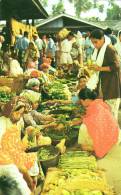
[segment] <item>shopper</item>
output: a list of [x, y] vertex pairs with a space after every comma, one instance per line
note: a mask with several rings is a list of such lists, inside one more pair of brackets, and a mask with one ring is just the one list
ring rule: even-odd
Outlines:
[[79, 133], [78, 143], [81, 144], [83, 150], [89, 150], [94, 151], [96, 156], [100, 158], [101, 158], [109, 152], [114, 145], [118, 142], [119, 130], [120, 130], [117, 122], [110, 111], [110, 109], [108, 105], [100, 99], [96, 99], [97, 97], [96, 93], [87, 88], [80, 90], [79, 96], [81, 105], [83, 105], [86, 109], [86, 113], [82, 120], [82, 124], [80, 128]]
[[116, 51], [113, 46], [109, 44], [108, 39], [104, 36], [104, 32], [101, 30], [96, 30], [92, 32], [90, 37], [93, 44], [95, 48], [93, 55], [94, 64], [90, 65], [90, 69], [96, 72], [93, 76], [94, 79], [93, 82], [97, 89], [99, 96], [102, 96], [105, 101], [110, 105], [112, 112], [117, 120], [118, 116], [118, 111], [120, 102], [121, 90], [120, 71], [120, 65], [118, 56]]

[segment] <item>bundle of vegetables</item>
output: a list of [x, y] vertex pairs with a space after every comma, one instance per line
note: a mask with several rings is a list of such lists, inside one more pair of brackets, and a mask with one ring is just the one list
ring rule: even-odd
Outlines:
[[58, 99], [67, 100], [71, 100], [71, 92], [69, 90], [68, 86], [65, 84], [63, 84], [57, 81], [55, 81], [49, 85], [45, 87], [46, 92], [47, 91], [49, 98], [50, 99]]
[[113, 195], [112, 189], [109, 187], [106, 181], [105, 177], [104, 172], [98, 170], [95, 172], [92, 171], [87, 169], [74, 169], [70, 170], [66, 169], [53, 169], [51, 168], [48, 172], [44, 186], [42, 195], [77, 195], [78, 192], [78, 195], [99, 195], [103, 194], [108, 195]]
[[42, 103], [38, 111], [43, 112], [41, 111], [45, 112], [45, 110], [50, 110], [49, 113], [52, 114], [64, 114], [65, 117], [65, 114], [70, 116], [70, 118], [74, 118], [78, 115], [80, 118], [85, 112], [85, 111], [84, 107], [77, 105], [79, 106], [72, 104], [66, 104], [62, 103], [64, 104], [58, 102], [57, 104], [55, 99], [55, 103], [52, 104], [50, 101], [44, 102]]
[[61, 168], [76, 169], [84, 169], [95, 170], [97, 169], [97, 165], [96, 160], [94, 156], [88, 156], [90, 155], [86, 152], [78, 151], [71, 151], [73, 152], [68, 152], [62, 155], [60, 159], [58, 167], [59, 166]]
[[0, 102], [5, 103], [6, 103], [11, 100], [11, 98], [15, 96], [15, 93], [10, 93], [2, 91], [0, 91]]

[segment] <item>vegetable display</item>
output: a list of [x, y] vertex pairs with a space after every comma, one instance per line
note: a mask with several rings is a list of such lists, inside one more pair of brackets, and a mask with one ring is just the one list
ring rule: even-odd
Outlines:
[[50, 168], [47, 174], [47, 175], [43, 190], [42, 195], [78, 195], [76, 194], [83, 195], [107, 195], [113, 195], [113, 191], [112, 190], [108, 185], [106, 181], [104, 172], [97, 170], [95, 172], [87, 169], [74, 169], [70, 170], [66, 169], [55, 169]]
[[38, 158], [40, 161], [44, 161], [49, 160], [53, 158], [57, 155], [57, 149], [54, 150], [53, 148], [49, 147], [41, 147], [41, 148], [38, 153]]
[[0, 92], [0, 102], [6, 103], [11, 100], [11, 98], [15, 96], [15, 94], [13, 93], [9, 93], [1, 91]]
[[90, 155], [86, 152], [78, 151], [71, 151], [69, 152], [68, 152], [62, 155], [59, 162], [59, 167], [62, 168], [67, 168], [72, 170], [73, 169], [84, 169], [95, 170], [97, 169], [97, 165], [96, 160], [94, 156], [88, 156]]
[[49, 97], [49, 99], [55, 99], [70, 100], [71, 98], [71, 92], [69, 90], [68, 86], [65, 84], [63, 84], [57, 81], [54, 81], [53, 83], [45, 87], [45, 91], [46, 90]]

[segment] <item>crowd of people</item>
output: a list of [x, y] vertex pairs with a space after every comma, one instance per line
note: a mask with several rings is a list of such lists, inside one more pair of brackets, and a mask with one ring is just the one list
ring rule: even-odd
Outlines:
[[[26, 149], [31, 136], [34, 138], [31, 141], [38, 145], [51, 144], [51, 139], [42, 135], [40, 128], [51, 127], [58, 128], [57, 124], [55, 124], [56, 119], [53, 115], [43, 114], [37, 111], [43, 96], [47, 96], [46, 88], [52, 81], [58, 78], [75, 77], [77, 82], [74, 93], [71, 100], [57, 100], [57, 102], [63, 101], [63, 104], [73, 103], [77, 105], [81, 104], [86, 109], [86, 114], [79, 120], [72, 120], [69, 125], [80, 125], [78, 140], [78, 144], [81, 145], [82, 150], [93, 151], [97, 158], [102, 158], [109, 152], [114, 145], [119, 143], [119, 139], [120, 129], [118, 123], [118, 112], [120, 104], [121, 90], [120, 72], [121, 64], [121, 32], [119, 32], [117, 38], [108, 31], [105, 32], [99, 29], [89, 32], [81, 32], [79, 31], [75, 34], [67, 30], [66, 35], [62, 36], [58, 33], [56, 35], [44, 35], [40, 37], [37, 33], [33, 33], [33, 40], [28, 40], [28, 33], [25, 31], [23, 36], [21, 32], [16, 39], [15, 45], [2, 49], [2, 45], [4, 42], [4, 38], [0, 36], [0, 76], [17, 77], [22, 75], [27, 76], [28, 80], [25, 87], [22, 92], [5, 104], [1, 110], [0, 123], [0, 194], [13, 195], [28, 195], [35, 190], [37, 183], [37, 178], [39, 171], [37, 157], [36, 153], [26, 153]], [[3, 187], [6, 185], [8, 190]]]

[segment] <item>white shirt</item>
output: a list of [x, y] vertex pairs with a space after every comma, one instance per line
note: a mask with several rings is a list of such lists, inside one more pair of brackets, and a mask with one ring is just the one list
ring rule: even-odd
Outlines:
[[70, 41], [67, 40], [69, 39], [64, 39], [61, 43], [61, 52], [70, 53], [70, 52], [72, 48], [72, 42]]
[[39, 38], [38, 37], [35, 41], [35, 45], [36, 45], [39, 51], [41, 51], [43, 47], [43, 41]]

